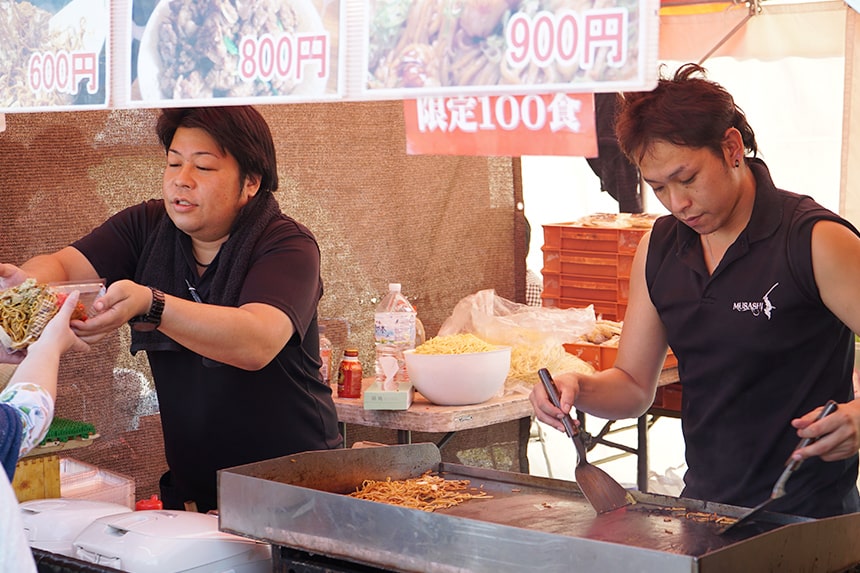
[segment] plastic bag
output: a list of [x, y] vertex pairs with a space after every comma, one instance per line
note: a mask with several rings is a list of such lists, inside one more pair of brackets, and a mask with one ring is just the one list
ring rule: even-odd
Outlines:
[[594, 328], [596, 319], [593, 307], [560, 309], [556, 308], [530, 306], [511, 301], [497, 295], [493, 289], [487, 289], [465, 297], [456, 305], [451, 315], [442, 325], [439, 331], [439, 336], [468, 332], [477, 336], [490, 343], [508, 345], [543, 343], [563, 344], [575, 342]]
[[512, 346], [511, 368], [505, 388], [512, 389], [518, 381], [531, 385], [539, 380], [537, 370], [543, 366], [554, 372], [574, 370], [587, 373], [593, 372], [593, 368], [582, 360], [566, 352], [562, 345], [575, 342], [594, 328], [596, 321], [593, 306], [563, 309], [531, 306], [511, 301], [497, 295], [493, 289], [487, 289], [465, 297], [456, 305], [450, 317], [444, 321], [437, 335], [443, 336], [469, 332], [491, 344]]

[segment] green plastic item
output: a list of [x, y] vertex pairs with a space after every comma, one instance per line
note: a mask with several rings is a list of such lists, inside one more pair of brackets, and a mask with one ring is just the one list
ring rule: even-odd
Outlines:
[[58, 417], [54, 417], [47, 433], [44, 439], [39, 445], [56, 442], [66, 442], [71, 439], [81, 438], [85, 439], [95, 434], [95, 428], [93, 424]]

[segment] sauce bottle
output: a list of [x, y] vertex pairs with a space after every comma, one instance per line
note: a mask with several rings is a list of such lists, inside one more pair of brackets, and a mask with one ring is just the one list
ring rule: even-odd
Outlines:
[[360, 398], [362, 390], [362, 367], [358, 357], [358, 350], [355, 348], [348, 348], [344, 350], [343, 357], [339, 367], [337, 381], [338, 397], [343, 398]]

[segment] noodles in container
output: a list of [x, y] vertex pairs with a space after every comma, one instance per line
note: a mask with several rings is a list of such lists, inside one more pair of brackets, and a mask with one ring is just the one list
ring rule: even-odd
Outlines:
[[0, 343], [11, 352], [23, 350], [38, 339], [48, 322], [58, 311], [68, 294], [75, 290], [80, 291], [80, 299], [71, 319], [86, 320], [92, 312], [91, 303], [104, 292], [104, 283], [38, 283], [34, 278], [29, 278], [17, 286], [0, 292]]
[[410, 381], [418, 392], [434, 404], [446, 406], [478, 404], [484, 402], [501, 393], [511, 365], [511, 347], [492, 345], [469, 333], [434, 337], [412, 350], [404, 352]]

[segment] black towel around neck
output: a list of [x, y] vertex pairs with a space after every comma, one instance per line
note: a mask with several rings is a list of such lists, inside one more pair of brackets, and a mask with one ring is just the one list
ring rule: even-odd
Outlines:
[[[245, 206], [235, 222], [228, 240], [222, 245], [218, 255], [219, 263], [215, 270], [207, 302], [215, 305], [236, 306], [241, 288], [248, 270], [253, 249], [265, 230], [272, 220], [281, 215], [279, 204], [271, 192], [261, 192]], [[152, 236], [147, 240], [140, 257], [134, 279], [138, 284], [154, 287], [168, 294], [177, 295], [188, 292], [185, 282], [186, 263], [182, 251], [181, 240], [188, 240], [187, 236], [175, 226], [165, 212]], [[141, 350], [150, 351], [178, 350], [181, 346], [159, 331], [143, 332], [131, 331], [131, 349], [132, 355]]]

